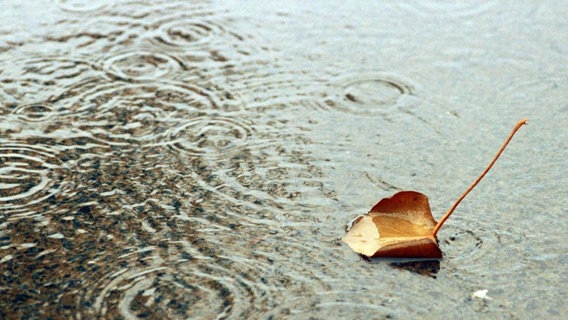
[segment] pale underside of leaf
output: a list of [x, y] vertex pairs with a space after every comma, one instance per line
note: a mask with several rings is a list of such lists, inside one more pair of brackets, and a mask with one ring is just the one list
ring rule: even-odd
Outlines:
[[437, 247], [436, 242], [431, 235], [433, 224], [415, 224], [403, 218], [395, 216], [391, 214], [387, 215], [379, 213], [372, 212], [367, 215], [359, 217], [347, 234], [343, 239], [354, 251], [368, 257], [378, 257], [382, 256], [397, 257], [419, 257], [424, 255], [429, 256], [431, 251], [437, 251]]
[[412, 191], [404, 191], [396, 194], [392, 197], [383, 199], [367, 214], [358, 218], [353, 224], [351, 228], [343, 239], [354, 251], [368, 257], [441, 258], [442, 254], [433, 235], [433, 230], [436, 224], [431, 214], [427, 197], [420, 193]]

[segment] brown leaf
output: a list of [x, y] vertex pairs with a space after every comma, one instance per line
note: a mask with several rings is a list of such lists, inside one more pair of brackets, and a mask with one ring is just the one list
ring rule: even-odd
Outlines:
[[342, 240], [358, 253], [368, 257], [415, 258], [442, 258], [442, 253], [437, 243], [436, 236], [441, 227], [465, 197], [484, 177], [502, 153], [514, 135], [520, 127], [527, 123], [527, 119], [521, 119], [516, 125], [500, 149], [489, 164], [480, 175], [466, 190], [440, 220], [439, 222], [434, 221], [426, 195], [413, 191], [402, 191], [389, 198], [381, 199], [367, 214], [356, 219], [347, 234]]
[[432, 216], [427, 197], [420, 193], [412, 191], [402, 191], [389, 198], [383, 199], [376, 204], [367, 215], [358, 218], [343, 239], [354, 251], [368, 257], [394, 257], [417, 258], [441, 258], [442, 254], [432, 233], [436, 223]]

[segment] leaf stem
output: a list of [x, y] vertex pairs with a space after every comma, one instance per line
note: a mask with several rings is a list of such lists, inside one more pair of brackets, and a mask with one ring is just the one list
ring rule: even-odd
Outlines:
[[500, 156], [508, 144], [520, 127], [528, 123], [526, 118], [519, 121], [514, 128], [500, 149], [494, 157], [490, 163], [480, 175], [465, 191], [458, 199], [454, 204], [438, 222], [433, 230], [433, 237], [435, 237], [439, 230], [445, 222], [449, 217], [455, 210], [460, 203], [467, 195], [483, 178], [488, 172]]

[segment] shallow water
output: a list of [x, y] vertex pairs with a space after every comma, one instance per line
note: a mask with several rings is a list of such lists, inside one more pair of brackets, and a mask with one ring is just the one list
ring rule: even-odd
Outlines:
[[[496, 1], [410, 1], [394, 4], [371, 4], [367, 1], [326, 2], [203, 1], [46, 1], [4, 1], [0, 16], [0, 278], [0, 318], [163, 318], [220, 319], [501, 318], [562, 318], [568, 311], [565, 303], [567, 275], [566, 215], [568, 95], [566, 3], [559, 1], [540, 4]], [[435, 218], [439, 218], [489, 161], [515, 123], [524, 116], [529, 119], [492, 171], [459, 208], [438, 235], [445, 258], [436, 263], [365, 262], [340, 241], [349, 222], [384, 197], [407, 188], [428, 194]], [[484, 288], [489, 299], [473, 295]]]

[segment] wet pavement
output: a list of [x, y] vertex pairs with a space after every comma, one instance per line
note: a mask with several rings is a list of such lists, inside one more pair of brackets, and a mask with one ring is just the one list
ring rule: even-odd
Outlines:
[[[568, 312], [565, 302], [568, 269], [566, 171], [568, 131], [568, 26], [565, 2], [427, 1], [382, 4], [365, 1], [333, 2], [327, 1], [268, 3], [261, 1], [43, 1], [3, 1], [0, 18], [0, 318], [83, 319], [388, 319], [433, 318], [562, 319]], [[445, 258], [439, 261], [365, 261], [340, 241], [350, 221], [369, 210], [379, 200], [401, 190], [416, 190], [428, 194], [434, 217], [438, 219], [487, 164], [516, 122], [526, 116], [529, 120], [482, 183], [465, 200], [437, 236]]]

